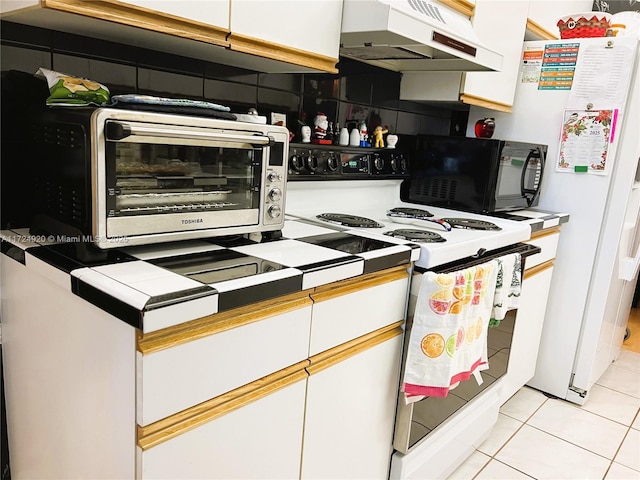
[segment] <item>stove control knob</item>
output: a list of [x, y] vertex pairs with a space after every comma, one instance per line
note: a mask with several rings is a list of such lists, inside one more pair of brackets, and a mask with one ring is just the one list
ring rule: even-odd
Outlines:
[[282, 191], [278, 188], [272, 188], [268, 193], [268, 197], [270, 201], [276, 202], [280, 201], [282, 198]]
[[317, 169], [319, 164], [318, 161], [317, 157], [313, 155], [311, 155], [307, 158], [306, 163], [306, 165], [307, 169], [311, 172], [315, 172]]
[[293, 155], [290, 159], [290, 164], [291, 168], [295, 171], [301, 171], [304, 167], [305, 161], [303, 156], [301, 155]]
[[327, 166], [328, 170], [333, 172], [337, 170], [338, 166], [338, 158], [332, 153], [330, 153], [328, 158], [327, 159]]
[[383, 169], [384, 165], [384, 160], [380, 155], [376, 154], [374, 154], [373, 164], [376, 171], [380, 171]]
[[392, 170], [397, 173], [404, 173], [406, 170], [406, 161], [403, 155], [393, 155], [392, 158], [391, 162]]
[[282, 211], [280, 206], [276, 205], [272, 205], [268, 208], [267, 212], [269, 217], [275, 219], [281, 216]]

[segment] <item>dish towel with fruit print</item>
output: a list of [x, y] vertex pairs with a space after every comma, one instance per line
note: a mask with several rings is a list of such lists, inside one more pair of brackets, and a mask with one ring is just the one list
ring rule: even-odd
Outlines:
[[487, 330], [492, 310], [496, 284], [497, 262], [493, 261], [451, 273], [441, 273], [427, 272], [423, 274], [410, 333], [402, 387], [406, 403], [412, 403], [426, 396], [444, 397], [462, 381], [468, 380], [472, 374], [481, 383], [479, 372], [488, 368], [487, 353]]
[[519, 304], [522, 284], [522, 280], [521, 257], [520, 253], [514, 253], [503, 256], [497, 259], [498, 264], [498, 268], [494, 301], [489, 327], [497, 327], [505, 317], [507, 311], [518, 308]]

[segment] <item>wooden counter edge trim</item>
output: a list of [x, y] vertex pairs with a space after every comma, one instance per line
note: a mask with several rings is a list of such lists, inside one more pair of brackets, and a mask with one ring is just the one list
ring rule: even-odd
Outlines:
[[227, 39], [229, 43], [230, 49], [241, 52], [296, 65], [310, 68], [333, 74], [338, 73], [336, 66], [339, 59], [299, 49], [236, 33], [231, 32]]
[[552, 235], [559, 234], [561, 230], [559, 226], [554, 226], [554, 227], [543, 229], [532, 233], [529, 241], [532, 240], [539, 239], [548, 236]]
[[408, 272], [409, 264], [386, 270], [348, 279], [327, 285], [317, 287], [311, 294], [313, 301], [318, 302], [329, 300], [333, 298], [352, 293], [376, 286], [402, 279], [409, 279], [409, 274]]
[[137, 340], [137, 350], [144, 355], [149, 354], [232, 329], [295, 310], [310, 306], [314, 303], [309, 296], [311, 290], [302, 291], [250, 305], [214, 314], [181, 324], [144, 334], [139, 334]]
[[538, 265], [525, 269], [523, 276], [523, 280], [525, 280], [550, 268], [554, 266], [554, 260], [549, 260]]
[[304, 368], [309, 365], [309, 360], [305, 360], [284, 369], [195, 406], [177, 413], [144, 427], [137, 426], [137, 444], [143, 451], [158, 445], [182, 434], [267, 396], [299, 381], [307, 380], [308, 375]]
[[228, 47], [227, 38], [229, 31], [221, 27], [207, 24], [142, 7], [111, 0], [90, 1], [80, 0], [42, 0], [42, 6], [50, 9], [118, 23], [164, 34], [168, 34], [224, 47]]
[[529, 18], [527, 18], [526, 30], [534, 35], [538, 37], [542, 40], [557, 40], [558, 36], [552, 33], [534, 21]]
[[308, 373], [312, 375], [343, 361], [350, 357], [377, 345], [404, 332], [402, 326], [405, 321], [400, 321], [386, 326], [338, 346], [310, 357], [310, 364], [307, 368]]
[[464, 104], [472, 105], [485, 108], [503, 112], [508, 113], [512, 113], [512, 105], [503, 103], [488, 99], [468, 94], [461, 93], [460, 99]]
[[439, 2], [448, 7], [468, 17], [472, 17], [474, 15], [475, 5], [469, 1], [463, 0], [439, 0]]

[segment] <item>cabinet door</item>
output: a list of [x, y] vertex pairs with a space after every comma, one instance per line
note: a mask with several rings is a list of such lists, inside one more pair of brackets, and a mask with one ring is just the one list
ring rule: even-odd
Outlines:
[[401, 267], [393, 271], [373, 274], [366, 280], [347, 281], [332, 285], [326, 288], [320, 287], [312, 295], [314, 303], [312, 316], [309, 355], [314, 355], [384, 327], [405, 319], [409, 278], [406, 268]]
[[192, 429], [144, 450], [138, 447], [138, 480], [173, 479], [177, 480], [194, 479], [299, 479], [303, 427], [306, 373], [297, 382]]
[[491, 49], [503, 54], [503, 63], [500, 72], [467, 72], [464, 77], [461, 100], [466, 103], [502, 111], [510, 111], [514, 99], [523, 41], [525, 36], [528, 8], [528, 1], [477, 0], [472, 21], [474, 29], [482, 43]]
[[132, 5], [145, 8], [149, 10], [206, 24], [212, 26], [220, 27], [228, 31], [229, 27], [230, 0], [209, 0], [205, 1], [191, 0], [121, 0], [120, 3]]
[[258, 379], [308, 358], [309, 334], [311, 318], [311, 301], [306, 293], [300, 292], [289, 296], [263, 302], [259, 304], [227, 311], [185, 324], [146, 334], [138, 340], [138, 424], [144, 426]]
[[368, 342], [355, 347], [356, 354], [340, 362], [345, 351], [316, 364], [313, 357], [309, 372], [302, 464], [302, 479], [354, 478], [381, 479], [387, 478], [392, 450], [392, 441], [396, 402], [398, 393], [402, 340], [401, 329], [397, 328], [376, 339], [371, 339], [372, 344], [384, 337], [382, 342], [370, 347]]
[[337, 72], [335, 68], [338, 58], [342, 13], [342, 0], [299, 0], [292, 2], [277, 0], [232, 0], [231, 7], [230, 26], [231, 34], [229, 38], [232, 49], [300, 65], [315, 67], [322, 70]]
[[517, 311], [507, 373], [504, 378], [501, 390], [501, 403], [505, 402], [534, 376], [538, 352], [553, 269], [553, 264], [550, 262], [526, 271], [523, 279], [520, 305]]

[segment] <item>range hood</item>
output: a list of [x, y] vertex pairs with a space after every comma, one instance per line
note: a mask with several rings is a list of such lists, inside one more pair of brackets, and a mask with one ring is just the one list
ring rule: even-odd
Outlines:
[[393, 71], [453, 71], [457, 72], [476, 71], [499, 71], [502, 65], [502, 55], [486, 48], [478, 38], [469, 19], [456, 11], [435, 1], [423, 0], [344, 0], [341, 36], [340, 55]]

